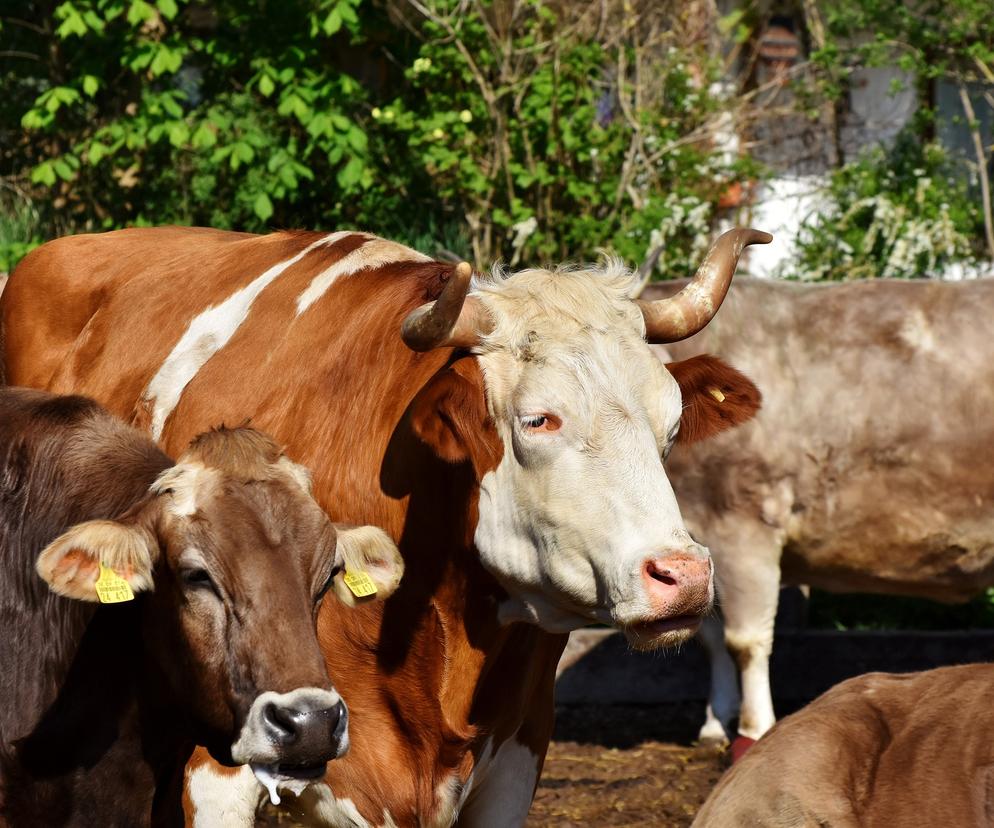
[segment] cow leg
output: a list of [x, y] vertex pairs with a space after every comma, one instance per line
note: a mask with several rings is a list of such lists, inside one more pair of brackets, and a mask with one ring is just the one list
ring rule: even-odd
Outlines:
[[[474, 769], [471, 781], [472, 788], [456, 822], [457, 828], [519, 828], [525, 824], [537, 784], [544, 757], [537, 756], [529, 747], [519, 742], [516, 734], [504, 742], [488, 761], [485, 757]], [[484, 757], [489, 751], [488, 745], [484, 750]]]
[[733, 738], [732, 723], [739, 713], [741, 699], [739, 691], [737, 667], [725, 645], [723, 623], [718, 617], [707, 617], [702, 624], [698, 637], [708, 654], [710, 663], [710, 692], [705, 721], [699, 732], [699, 741], [703, 743], [718, 744], [725, 744]]
[[730, 535], [728, 543], [716, 544], [712, 551], [716, 558], [715, 572], [725, 627], [725, 642], [740, 671], [742, 700], [738, 728], [739, 734], [754, 739], [760, 738], [775, 722], [769, 679], [769, 666], [780, 585], [780, 558], [783, 541], [777, 532], [765, 524], [744, 527], [740, 525], [735, 536]]
[[185, 777], [185, 788], [183, 800], [186, 825], [195, 828], [253, 828], [256, 823], [256, 814], [266, 793], [248, 766], [228, 768], [215, 763], [204, 748], [197, 748], [187, 765]]

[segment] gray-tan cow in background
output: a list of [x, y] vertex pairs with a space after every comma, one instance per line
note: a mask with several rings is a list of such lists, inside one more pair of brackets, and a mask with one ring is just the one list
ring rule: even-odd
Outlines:
[[[712, 661], [712, 692], [702, 738], [724, 739], [739, 709], [736, 666], [743, 678], [739, 734], [756, 739], [774, 724], [768, 668], [780, 582], [811, 585], [828, 590], [905, 594], [952, 602], [966, 600], [994, 581], [994, 279], [960, 282], [878, 280], [837, 284], [807, 284], [741, 279], [733, 284], [720, 313], [702, 333], [677, 344], [655, 347], [664, 363], [706, 351], [734, 363], [761, 388], [764, 403], [755, 419], [708, 442], [675, 448], [666, 465], [685, 519], [694, 537], [712, 550], [724, 623], [724, 648], [720, 623], [715, 620], [701, 633]], [[642, 298], [659, 299], [683, 285], [679, 282], [648, 287]]]

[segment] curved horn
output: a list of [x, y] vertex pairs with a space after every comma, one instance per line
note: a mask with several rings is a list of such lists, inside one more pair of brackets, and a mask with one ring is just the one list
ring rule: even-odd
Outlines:
[[773, 237], [769, 234], [758, 230], [741, 228], [725, 232], [714, 243], [691, 282], [674, 297], [654, 301], [636, 300], [644, 318], [646, 330], [646, 339], [651, 343], [675, 342], [694, 335], [706, 326], [720, 306], [727, 292], [740, 255], [746, 246], [757, 243], [764, 244], [771, 242]]
[[413, 350], [421, 352], [440, 347], [458, 347], [469, 348], [477, 344], [481, 337], [493, 329], [480, 303], [472, 297], [467, 298], [472, 272], [471, 266], [464, 261], [456, 266], [437, 300], [421, 306], [410, 313], [403, 321], [401, 334], [405, 344]]

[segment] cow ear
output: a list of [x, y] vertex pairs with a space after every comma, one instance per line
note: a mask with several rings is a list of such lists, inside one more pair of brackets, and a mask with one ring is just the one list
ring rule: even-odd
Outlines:
[[681, 361], [668, 363], [666, 367], [677, 381], [681, 390], [683, 403], [678, 442], [688, 444], [702, 440], [745, 422], [754, 416], [761, 406], [761, 393], [754, 383], [742, 373], [716, 357], [709, 355], [702, 355]]
[[371, 599], [374, 594], [369, 589], [369, 581], [375, 589], [375, 597], [385, 599], [397, 589], [404, 571], [404, 563], [398, 548], [391, 538], [380, 528], [372, 526], [349, 526], [336, 524], [337, 540], [336, 557], [341, 566], [341, 572], [334, 577], [335, 594], [346, 606], [355, 606], [358, 598], [368, 597], [362, 593], [368, 592]]
[[500, 439], [487, 411], [482, 374], [473, 357], [458, 362], [436, 376], [418, 394], [411, 406], [410, 419], [414, 433], [442, 459], [452, 464], [471, 460], [480, 478], [488, 470], [496, 466], [502, 453]]
[[141, 525], [102, 520], [94, 520], [74, 526], [47, 546], [40, 555], [36, 564], [37, 572], [53, 591], [66, 597], [86, 601], [116, 602], [133, 598], [133, 592], [153, 589], [153, 565], [160, 551], [151, 533]]

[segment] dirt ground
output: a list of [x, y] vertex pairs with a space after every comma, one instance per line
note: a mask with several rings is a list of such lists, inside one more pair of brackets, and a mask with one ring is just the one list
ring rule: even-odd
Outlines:
[[557, 828], [571, 826], [653, 826], [657, 828], [682, 828], [690, 822], [728, 764], [724, 751], [691, 744], [703, 711], [700, 704], [645, 707], [597, 707], [559, 709], [555, 735], [528, 821], [529, 828]]
[[[560, 708], [557, 712], [556, 730], [527, 824], [528, 828], [599, 828], [603, 826], [637, 828], [686, 828], [729, 763], [723, 750], [693, 745], [693, 740], [704, 716], [702, 702], [641, 707], [591, 706]], [[271, 812], [256, 825], [284, 828], [294, 823]]]

